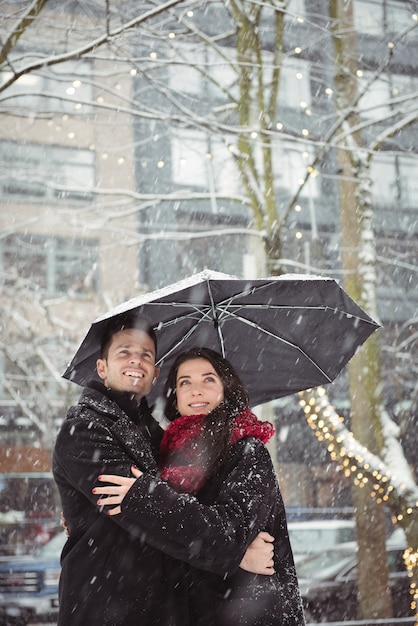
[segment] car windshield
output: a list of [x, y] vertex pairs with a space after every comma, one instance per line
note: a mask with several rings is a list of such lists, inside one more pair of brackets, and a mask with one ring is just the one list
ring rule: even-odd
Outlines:
[[63, 547], [67, 538], [64, 532], [61, 532], [56, 535], [46, 544], [39, 549], [36, 554], [37, 557], [48, 558], [59, 558]]
[[298, 577], [302, 578], [319, 579], [325, 579], [334, 575], [353, 560], [355, 553], [347, 550], [348, 549], [333, 549], [312, 555], [297, 563], [297, 569]]
[[316, 552], [329, 548], [334, 544], [352, 541], [355, 539], [355, 526], [320, 526], [322, 525], [308, 527], [301, 524], [289, 525], [289, 535], [293, 552], [297, 554]]

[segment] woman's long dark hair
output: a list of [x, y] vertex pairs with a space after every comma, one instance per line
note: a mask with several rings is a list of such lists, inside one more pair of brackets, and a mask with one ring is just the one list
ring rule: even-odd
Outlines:
[[171, 368], [166, 381], [164, 390], [165, 406], [165, 414], [168, 420], [173, 421], [180, 415], [177, 409], [176, 385], [179, 366], [187, 361], [200, 358], [209, 361], [223, 384], [224, 390], [224, 399], [219, 406], [208, 413], [204, 420], [200, 440], [198, 445], [200, 457], [204, 463], [207, 477], [213, 474], [225, 458], [230, 444], [230, 440], [235, 417], [248, 405], [248, 395], [238, 375], [230, 363], [218, 353], [208, 347], [197, 347], [184, 352], [179, 355]]

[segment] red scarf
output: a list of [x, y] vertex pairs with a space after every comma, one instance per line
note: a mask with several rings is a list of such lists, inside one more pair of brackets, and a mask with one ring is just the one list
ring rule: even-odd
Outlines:
[[[160, 475], [162, 479], [168, 481], [178, 492], [187, 493], [196, 493], [206, 482], [205, 466], [199, 460], [199, 455], [197, 448], [205, 415], [180, 416], [171, 423], [164, 434], [160, 448]], [[250, 436], [258, 439], [264, 444], [274, 435], [274, 428], [271, 423], [259, 420], [247, 407], [246, 408], [236, 416], [232, 432], [230, 444], [232, 445], [242, 438]]]

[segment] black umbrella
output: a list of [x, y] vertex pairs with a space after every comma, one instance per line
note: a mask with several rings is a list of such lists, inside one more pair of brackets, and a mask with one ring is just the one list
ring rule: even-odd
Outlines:
[[156, 291], [131, 299], [95, 320], [64, 374], [65, 378], [84, 386], [90, 380], [96, 377], [95, 364], [100, 355], [101, 338], [109, 320], [119, 314], [134, 310], [148, 317], [154, 326], [158, 342], [158, 364], [162, 369], [157, 386], [153, 389], [151, 400], [158, 396], [172, 362], [180, 352], [195, 346], [207, 346], [220, 352], [233, 364], [247, 389], [253, 406], [306, 389], [332, 382], [341, 371], [358, 348], [379, 325], [362, 310], [332, 278], [293, 274], [254, 280], [240, 278], [206, 270], [200, 273]]

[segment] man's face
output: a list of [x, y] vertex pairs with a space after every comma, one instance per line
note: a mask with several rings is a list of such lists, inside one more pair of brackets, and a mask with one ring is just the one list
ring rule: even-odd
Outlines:
[[125, 329], [114, 334], [109, 347], [107, 358], [97, 360], [97, 371], [106, 386], [116, 391], [134, 393], [138, 401], [150, 392], [153, 382], [158, 377], [159, 369], [155, 367], [155, 350], [153, 340], [143, 331], [135, 329]]

